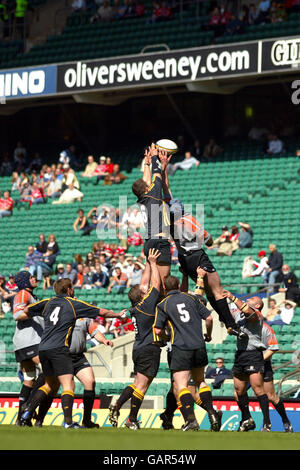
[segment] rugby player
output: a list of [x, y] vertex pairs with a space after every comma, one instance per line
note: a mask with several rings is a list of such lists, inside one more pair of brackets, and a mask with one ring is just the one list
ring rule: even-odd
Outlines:
[[267, 347], [263, 340], [263, 325], [264, 321], [262, 313], [263, 301], [257, 296], [247, 299], [245, 303], [228, 291], [224, 291], [224, 297], [227, 298], [237, 306], [237, 310], [234, 310], [232, 314], [240, 327], [245, 330], [248, 336], [247, 338], [237, 338], [237, 350], [232, 371], [237, 402], [241, 411], [242, 417], [238, 431], [244, 432], [255, 429], [256, 425], [250, 414], [249, 407], [249, 398], [247, 392], [247, 387], [249, 382], [256, 395], [263, 414], [263, 424], [262, 431], [271, 431], [271, 423], [269, 413], [269, 400], [264, 387], [264, 372], [265, 368], [264, 361], [264, 351], [266, 351]]
[[[220, 422], [218, 414], [213, 407], [212, 394], [204, 379], [204, 370], [208, 362], [205, 341], [210, 341], [212, 332], [213, 322], [211, 314], [201, 302], [196, 295], [180, 291], [180, 280], [176, 277], [170, 276], [165, 279], [166, 297], [157, 305], [154, 326], [154, 332], [160, 336], [168, 324], [171, 331], [171, 339], [172, 349], [169, 367], [174, 381], [174, 393], [184, 420], [183, 431], [198, 430], [199, 426], [194, 413], [194, 398], [188, 387], [191, 375], [199, 388], [196, 399], [201, 401], [205, 406], [211, 423], [211, 430], [220, 431]], [[205, 340], [202, 331], [202, 318], [206, 322], [206, 335]]]
[[[131, 407], [129, 416], [124, 425], [131, 429], [136, 430], [140, 428], [140, 424], [137, 419], [137, 416], [144, 397], [153, 379], [157, 374], [159, 368], [161, 351], [160, 345], [153, 330], [153, 326], [156, 306], [159, 300], [160, 293], [161, 281], [157, 265], [157, 261], [160, 256], [160, 252], [150, 247], [147, 262], [140, 284], [131, 288], [128, 294], [132, 306], [130, 311], [135, 330], [135, 341], [133, 346], [132, 357], [134, 365], [134, 372], [135, 376], [134, 383], [125, 388], [115, 404], [110, 406], [109, 419], [110, 423], [116, 428], [121, 407], [131, 398]], [[148, 279], [150, 273], [150, 287], [146, 292], [144, 287], [148, 285]]]
[[29, 408], [22, 414], [22, 420], [26, 421], [30, 418], [33, 411], [38, 405], [50, 395], [54, 396], [57, 392], [59, 385], [62, 386], [61, 400], [64, 416], [64, 428], [80, 428], [79, 424], [72, 421], [72, 412], [74, 397], [74, 366], [71, 354], [69, 348], [75, 323], [78, 318], [90, 318], [94, 319], [101, 315], [101, 310], [100, 308], [74, 298], [74, 291], [72, 282], [68, 279], [60, 279], [54, 283], [55, 297], [42, 300], [38, 302], [25, 307], [19, 319], [25, 321], [36, 316], [42, 316], [45, 321], [45, 328], [41, 340], [39, 348], [39, 355], [42, 367], [45, 377], [45, 384], [39, 388], [31, 402]]
[[[99, 329], [99, 324], [98, 322], [88, 318], [81, 318], [76, 320], [75, 326], [72, 334], [72, 338], [70, 347], [70, 351], [74, 367], [74, 376], [84, 385], [83, 400], [84, 411], [83, 415], [82, 424], [82, 428], [99, 428], [99, 425], [91, 421], [91, 415], [95, 398], [95, 378], [93, 370], [84, 353], [86, 350], [86, 337], [88, 333], [99, 342], [107, 346], [113, 347], [113, 343], [109, 340], [106, 339]], [[48, 395], [46, 399], [39, 405], [39, 410], [36, 416], [35, 427], [42, 427], [44, 419], [53, 401], [53, 395]], [[102, 316], [110, 316], [110, 311], [105, 311]], [[23, 420], [23, 424], [27, 425], [30, 420], [30, 416], [27, 420]], [[34, 411], [28, 407], [26, 407], [26, 411]]]
[[[171, 387], [166, 398], [166, 407], [164, 411], [160, 416], [163, 429], [167, 430], [174, 429], [173, 422], [174, 414], [178, 406], [174, 392], [174, 382], [173, 375], [171, 372]], [[203, 279], [207, 273], [202, 268], [198, 267], [197, 270], [197, 282], [195, 292], [200, 302], [206, 307], [206, 299], [203, 297], [204, 287]], [[188, 383], [188, 387], [194, 398], [195, 403], [206, 411], [206, 404], [202, 402], [198, 393], [199, 384], [195, 383], [194, 379], [190, 375], [190, 379]], [[222, 411], [217, 409], [219, 424], [216, 426], [215, 420], [211, 420], [211, 431], [217, 430], [221, 427]], [[189, 280], [187, 275], [183, 273], [183, 277], [180, 288], [182, 292], [188, 292], [188, 288]], [[169, 341], [167, 344], [167, 354], [169, 367], [170, 367], [172, 352], [172, 346]], [[211, 336], [208, 336], [206, 332], [204, 335], [206, 342], [211, 342]], [[208, 387], [206, 383], [205, 387]], [[202, 392], [204, 387], [202, 387]]]
[[281, 398], [277, 395], [275, 391], [273, 378], [272, 357], [274, 353], [279, 350], [278, 342], [274, 331], [265, 321], [263, 324], [262, 336], [262, 340], [266, 347], [266, 349], [263, 354], [264, 354], [264, 373], [263, 377], [264, 381], [264, 388], [269, 400], [272, 404], [282, 419], [283, 425], [285, 432], [293, 432], [293, 428], [285, 410], [284, 404]]
[[44, 326], [44, 321], [41, 317], [29, 318], [25, 321], [20, 321], [20, 319], [25, 307], [36, 302], [36, 299], [33, 292], [37, 286], [38, 282], [35, 277], [30, 274], [29, 271], [20, 271], [16, 276], [15, 281], [20, 291], [14, 296], [13, 313], [13, 317], [16, 322], [16, 326], [13, 341], [14, 349], [16, 360], [20, 365], [23, 374], [24, 380], [19, 396], [19, 408], [16, 425], [21, 425], [20, 419], [25, 406], [29, 398], [35, 387], [43, 384], [45, 378], [40, 373], [37, 381], [37, 373], [40, 362], [38, 350]]
[[[158, 268], [162, 283], [162, 288], [164, 278], [170, 274], [171, 262], [171, 255], [169, 237], [170, 224], [169, 213], [169, 207], [163, 198], [163, 188], [162, 173], [164, 172], [170, 158], [167, 156], [167, 152], [159, 151], [155, 148], [155, 144], [152, 144], [145, 152], [145, 161], [143, 177], [135, 181], [132, 186], [132, 191], [138, 199], [137, 202], [139, 204], [145, 228], [145, 234], [144, 253], [147, 258], [150, 248], [154, 248], [161, 253], [157, 261]], [[152, 163], [152, 175], [149, 167]]]
[[211, 306], [217, 313], [221, 322], [225, 324], [228, 334], [242, 337], [246, 337], [246, 333], [239, 329], [230, 312], [227, 301], [223, 296], [223, 289], [219, 274], [206, 253], [203, 248], [203, 243], [207, 246], [211, 246], [213, 241], [211, 236], [201, 225], [192, 214], [185, 213], [183, 204], [177, 199], [173, 199], [170, 187], [167, 168], [166, 156], [162, 154], [161, 158], [164, 163], [163, 182], [163, 188], [165, 200], [169, 203], [170, 208], [171, 230], [171, 234], [175, 242], [178, 252], [178, 259], [182, 272], [186, 273], [192, 280], [197, 281], [197, 268], [200, 267], [205, 270], [207, 274], [204, 279], [205, 292], [208, 300]]

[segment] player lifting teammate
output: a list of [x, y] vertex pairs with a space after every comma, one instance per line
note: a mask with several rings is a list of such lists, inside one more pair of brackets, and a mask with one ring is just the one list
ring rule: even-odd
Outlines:
[[[171, 337], [172, 351], [169, 365], [174, 382], [174, 392], [185, 423], [182, 427], [182, 431], [198, 430], [199, 426], [194, 413], [194, 406], [195, 400], [188, 387], [191, 375], [197, 386], [196, 403], [202, 403], [208, 414], [212, 431], [219, 431], [221, 423], [218, 413], [214, 410], [211, 392], [204, 379], [204, 370], [208, 362], [205, 341], [210, 341], [213, 321], [210, 313], [196, 295], [181, 292], [179, 279], [173, 276], [169, 276], [165, 279], [166, 297], [157, 306], [154, 327], [154, 332], [160, 336], [168, 324], [171, 331]], [[204, 340], [202, 329], [202, 319], [205, 320], [207, 332]]]
[[[134, 367], [135, 378], [134, 383], [125, 388], [115, 404], [110, 407], [109, 419], [112, 425], [116, 427], [118, 422], [119, 409], [131, 398], [131, 407], [129, 416], [125, 424], [126, 427], [136, 430], [140, 427], [137, 417], [139, 410], [145, 395], [153, 379], [157, 374], [159, 368], [161, 351], [160, 346], [155, 340], [156, 338], [153, 331], [153, 324], [155, 316], [155, 310], [159, 299], [161, 283], [160, 277], [156, 262], [160, 255], [159, 251], [150, 248], [147, 262], [140, 285], [132, 287], [128, 294], [132, 307], [130, 310], [132, 319], [135, 329], [135, 341], [133, 347], [132, 356]], [[149, 285], [149, 277], [151, 281], [150, 287], [145, 291], [145, 286]]]

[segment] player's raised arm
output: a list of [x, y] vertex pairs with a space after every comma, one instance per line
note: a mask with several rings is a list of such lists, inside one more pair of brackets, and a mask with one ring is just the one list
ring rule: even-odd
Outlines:
[[159, 257], [161, 253], [157, 250], [153, 249], [150, 249], [149, 252], [148, 256], [148, 260], [151, 270], [151, 285], [158, 291], [160, 291], [161, 285], [161, 280], [158, 268], [157, 267], [157, 260]]
[[152, 177], [150, 168], [152, 161], [152, 155], [149, 147], [148, 149], [145, 149], [144, 156], [144, 170], [142, 180], [149, 186], [151, 185]]
[[253, 306], [246, 302], [244, 302], [240, 299], [234, 296], [231, 292], [224, 290], [223, 294], [225, 298], [229, 298], [232, 302], [234, 302], [240, 311], [242, 311], [246, 318], [247, 317], [257, 317], [257, 314], [258, 310]]

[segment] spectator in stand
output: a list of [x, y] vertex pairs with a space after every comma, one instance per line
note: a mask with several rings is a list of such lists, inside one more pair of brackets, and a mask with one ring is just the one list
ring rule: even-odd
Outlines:
[[142, 2], [141, 0], [136, 0], [136, 5], [135, 12], [137, 17], [141, 17], [144, 16], [145, 10], [145, 6]]
[[291, 270], [291, 269], [288, 264], [284, 264], [282, 267], [282, 271], [280, 275], [278, 280], [282, 283], [283, 287], [279, 288], [279, 292], [284, 292], [286, 296], [286, 300], [290, 300], [297, 303], [300, 307], [300, 288], [299, 288], [297, 276]]
[[269, 268], [268, 259], [264, 250], [261, 250], [258, 254], [259, 259], [260, 257], [260, 262], [258, 263], [254, 263], [254, 266], [257, 268], [247, 277], [253, 277], [260, 276], [264, 277]]
[[272, 298], [269, 298], [268, 307], [269, 307], [264, 317], [267, 322], [272, 321], [274, 318], [280, 314], [280, 309], [277, 305], [276, 299]]
[[100, 254], [99, 257], [99, 263], [102, 271], [106, 273], [108, 276], [109, 272], [109, 264], [106, 258], [105, 254]]
[[42, 166], [42, 160], [38, 151], [34, 154], [34, 156], [30, 163], [28, 168], [28, 172], [31, 173], [34, 171], [38, 172], [41, 170]]
[[107, 0], [104, 0], [102, 5], [98, 8], [97, 12], [90, 18], [90, 22], [93, 23], [98, 21], [105, 22], [110, 21], [113, 19], [113, 15], [114, 13], [112, 8]]
[[300, 12], [300, 1], [298, 0], [285, 0], [285, 1], [284, 5], [287, 12], [288, 13], [295, 13]]
[[50, 234], [48, 238], [48, 240], [47, 251], [50, 248], [52, 248], [53, 252], [55, 255], [59, 254], [59, 247], [56, 238], [54, 234]]
[[114, 163], [113, 165], [111, 157], [106, 157], [107, 172], [110, 174], [114, 172]]
[[0, 219], [4, 217], [8, 217], [12, 215], [13, 209], [14, 201], [11, 197], [11, 194], [9, 190], [5, 190], [3, 194], [3, 197], [0, 197]]
[[229, 23], [230, 19], [230, 11], [227, 10], [225, 4], [221, 4], [220, 6], [219, 13], [219, 18], [220, 32], [223, 33], [227, 24]]
[[269, 19], [270, 23], [276, 23], [284, 21], [286, 21], [288, 17], [286, 10], [284, 9], [282, 4], [278, 4], [277, 2], [273, 0], [271, 4], [270, 10], [269, 13]]
[[238, 223], [241, 227], [241, 232], [239, 233], [238, 244], [238, 248], [249, 248], [252, 246], [253, 240], [253, 232], [250, 225], [248, 223], [238, 222]]
[[4, 318], [4, 314], [11, 310], [12, 310], [10, 299], [12, 299], [12, 303], [15, 295], [15, 293], [13, 293], [9, 294], [9, 293], [5, 286], [6, 282], [5, 277], [4, 275], [0, 275], [0, 318]]
[[84, 194], [80, 191], [74, 187], [73, 183], [70, 183], [68, 187], [61, 195], [58, 200], [53, 201], [52, 204], [62, 204], [73, 203], [75, 200], [79, 202], [82, 202], [82, 198], [84, 197]]
[[37, 244], [36, 245], [36, 250], [41, 253], [46, 253], [48, 246], [48, 244], [45, 239], [45, 235], [44, 234], [40, 234], [39, 236], [39, 240]]
[[95, 176], [97, 177], [95, 185], [96, 184], [98, 184], [100, 180], [104, 180], [104, 179], [108, 174], [108, 169], [106, 163], [106, 158], [105, 156], [101, 156], [99, 160], [99, 164], [96, 169], [94, 175]]
[[83, 264], [79, 263], [77, 265], [77, 280], [73, 287], [77, 289], [81, 289], [82, 288], [83, 280], [83, 271], [84, 267]]
[[71, 280], [72, 282], [72, 284], [76, 284], [77, 280], [77, 271], [73, 268], [71, 263], [67, 262], [69, 263], [66, 263], [65, 270], [63, 277], [63, 278], [67, 278]]
[[25, 259], [25, 268], [23, 269], [28, 270], [33, 276], [36, 272], [38, 263], [39, 263], [42, 257], [41, 253], [37, 251], [34, 247], [35, 246], [30, 245], [26, 254]]
[[211, 138], [206, 146], [204, 147], [203, 154], [202, 156], [207, 160], [214, 158], [221, 154], [223, 151], [223, 149], [219, 146], [216, 144], [215, 140]]
[[116, 339], [117, 338], [125, 334], [127, 334], [134, 331], [134, 327], [132, 323], [132, 320], [128, 318], [122, 318], [120, 319], [116, 319], [112, 322], [112, 326], [110, 329], [113, 333]]
[[77, 12], [84, 11], [86, 7], [86, 3], [85, 0], [73, 0], [72, 6], [73, 12]]
[[219, 36], [221, 34], [222, 28], [220, 25], [220, 19], [221, 19], [220, 15], [220, 11], [218, 7], [216, 6], [212, 11], [207, 29], [214, 31], [215, 35], [215, 36]]
[[6, 282], [5, 287], [9, 293], [17, 293], [19, 289], [15, 281], [15, 275], [11, 273], [10, 273], [8, 277], [8, 281]]
[[75, 221], [73, 225], [73, 228], [75, 232], [81, 231], [84, 230], [89, 227], [88, 220], [86, 216], [84, 215], [84, 211], [81, 209], [79, 209], [77, 213], [78, 213], [78, 216]]
[[222, 233], [218, 238], [214, 240], [213, 245], [208, 248], [213, 249], [217, 248], [217, 255], [220, 256], [231, 256], [233, 251], [233, 245], [230, 239], [230, 232], [223, 227], [222, 229]]
[[185, 158], [183, 161], [173, 164], [169, 164], [168, 166], [169, 170], [169, 174], [173, 174], [179, 169], [184, 170], [188, 170], [192, 168], [193, 167], [197, 167], [200, 165], [200, 161], [198, 160], [193, 156], [192, 155], [190, 151], [186, 151], [185, 154]]
[[242, 34], [244, 31], [244, 26], [241, 20], [233, 13], [232, 12], [230, 19], [230, 20], [227, 24], [225, 30], [225, 34], [228, 35], [235, 35]]
[[259, 16], [259, 11], [256, 6], [255, 4], [250, 4], [249, 7], [248, 21], [249, 25], [252, 25], [257, 24], [257, 20]]
[[25, 147], [24, 147], [22, 142], [20, 141], [18, 141], [15, 149], [13, 155], [14, 161], [17, 162], [20, 155], [26, 160], [27, 155], [27, 151]]
[[233, 251], [237, 250], [239, 246], [238, 242], [240, 234], [239, 232], [239, 228], [235, 225], [231, 227], [231, 233], [229, 239], [231, 241], [232, 245], [232, 251]]
[[53, 249], [52, 248], [48, 248], [46, 252], [42, 255], [42, 259], [38, 262], [37, 267], [37, 279], [38, 281], [42, 280], [43, 277], [44, 279], [43, 284], [43, 288], [44, 290], [51, 287], [51, 282], [50, 275], [52, 271], [52, 269], [56, 259], [56, 255], [53, 253]]
[[101, 266], [98, 262], [95, 267], [95, 271], [92, 275], [92, 287], [100, 289], [106, 287], [108, 282], [108, 278], [107, 274], [103, 271], [102, 272]]
[[64, 266], [64, 264], [63, 263], [59, 263], [57, 266], [57, 272], [56, 281], [60, 279], [64, 278], [65, 271]]
[[64, 167], [64, 165], [68, 165], [71, 167], [77, 167], [78, 165], [76, 155], [76, 148], [73, 144], [68, 148], [66, 149], [60, 153], [59, 163], [61, 163]]
[[69, 165], [70, 164], [66, 164], [63, 166], [64, 174], [63, 172], [62, 185], [62, 190], [64, 190], [68, 188], [70, 184], [73, 184], [74, 188], [78, 189], [79, 190], [80, 189], [80, 185], [76, 175], [74, 171]]
[[267, 271], [264, 275], [264, 282], [265, 284], [269, 284], [268, 292], [271, 293], [275, 290], [273, 286], [270, 285], [277, 283], [276, 282], [279, 275], [280, 275], [283, 264], [283, 258], [281, 253], [277, 251], [276, 245], [270, 243], [269, 248], [270, 254], [268, 258], [268, 263], [269, 267]]
[[1, 164], [0, 171], [0, 176], [10, 176], [12, 173], [14, 166], [10, 159], [9, 155], [6, 152], [3, 157], [3, 160]]
[[241, 14], [240, 12], [239, 18], [245, 27], [249, 25], [249, 9], [248, 5], [242, 5]]
[[272, 155], [280, 154], [284, 149], [284, 147], [283, 143], [278, 137], [276, 134], [269, 134], [268, 137], [268, 145], [266, 151], [267, 154]]
[[21, 187], [21, 178], [17, 172], [13, 172], [12, 175], [12, 181], [11, 179], [12, 186], [11, 191], [19, 191]]
[[63, 183], [61, 178], [59, 177], [61, 173], [59, 169], [56, 169], [54, 173], [51, 178], [51, 179], [47, 188], [47, 196], [51, 198], [52, 199], [58, 198], [61, 196], [62, 186]]
[[120, 168], [119, 164], [115, 164], [113, 167], [113, 172], [109, 174], [107, 174], [104, 178], [104, 184], [107, 185], [118, 184], [122, 183], [126, 178], [127, 180], [127, 176], [120, 172]]
[[201, 159], [202, 155], [202, 149], [201, 144], [199, 139], [196, 139], [193, 146], [193, 153], [198, 160]]
[[135, 5], [133, 1], [134, 0], [126, 0], [127, 7], [124, 16], [124, 18], [131, 18], [135, 16]]
[[92, 275], [93, 275], [90, 267], [86, 265], [83, 269], [83, 274], [82, 289], [92, 289], [92, 283], [93, 285], [92, 279]]
[[291, 301], [292, 300], [286, 300], [280, 303], [279, 305], [280, 311], [279, 315], [276, 315], [271, 321], [267, 321], [266, 323], [271, 326], [276, 325], [283, 326], [288, 325], [292, 322], [297, 305], [296, 303]]
[[212, 383], [212, 387], [215, 389], [220, 389], [222, 385], [226, 379], [232, 379], [232, 373], [228, 368], [227, 370], [224, 364], [224, 360], [221, 356], [216, 359], [216, 368], [212, 368], [205, 374], [205, 378], [214, 379]]
[[95, 267], [96, 259], [93, 252], [89, 252], [86, 257], [85, 264], [85, 265], [93, 268]]
[[137, 246], [143, 245], [143, 240], [142, 236], [139, 232], [135, 231], [131, 234], [129, 234], [127, 241], [128, 245]]
[[270, 6], [270, 0], [261, 0], [259, 4], [258, 5], [258, 10], [259, 14], [258, 16], [255, 24], [259, 24], [264, 23], [268, 21], [268, 18]]
[[84, 172], [81, 173], [81, 176], [84, 177], [89, 178], [93, 177], [97, 167], [97, 163], [94, 160], [94, 156], [90, 155], [88, 157], [88, 162], [85, 168]]
[[45, 194], [43, 188], [36, 182], [34, 182], [31, 187], [31, 198], [32, 204], [41, 204], [45, 203]]
[[127, 277], [125, 273], [123, 273], [119, 267], [116, 267], [115, 271], [115, 275], [113, 276], [107, 289], [107, 293], [111, 293], [112, 289], [118, 293], [122, 293], [126, 287], [127, 279]]
[[127, 288], [130, 288], [136, 285], [139, 285], [142, 279], [142, 275], [145, 268], [145, 266], [139, 262], [135, 260], [134, 265], [134, 269], [133, 269], [131, 274], [128, 278], [127, 283]]
[[264, 139], [268, 133], [268, 129], [265, 128], [258, 123], [256, 123], [250, 130], [248, 134], [248, 139], [251, 141], [260, 141], [264, 140]]

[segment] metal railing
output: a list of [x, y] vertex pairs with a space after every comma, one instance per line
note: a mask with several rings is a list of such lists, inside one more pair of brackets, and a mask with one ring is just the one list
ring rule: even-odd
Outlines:
[[[106, 370], [110, 379], [112, 376], [112, 371], [108, 364], [107, 363], [102, 357], [98, 351], [91, 349], [87, 351], [87, 354], [90, 354], [91, 356], [90, 364], [93, 368], [104, 367]], [[96, 357], [100, 363], [101, 364], [95, 363], [93, 361], [93, 356], [97, 356]]]

